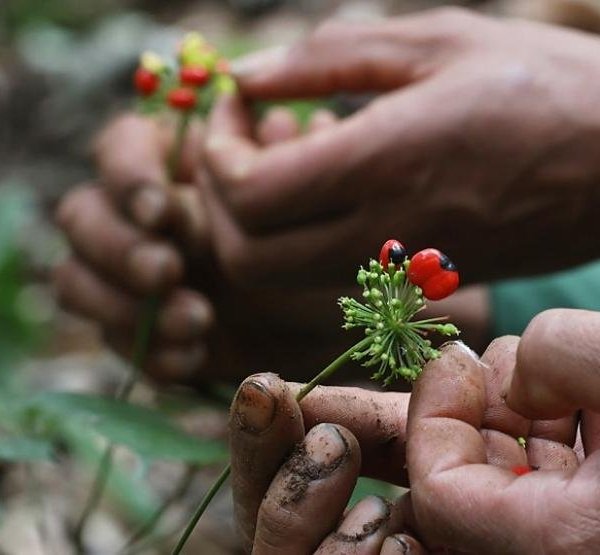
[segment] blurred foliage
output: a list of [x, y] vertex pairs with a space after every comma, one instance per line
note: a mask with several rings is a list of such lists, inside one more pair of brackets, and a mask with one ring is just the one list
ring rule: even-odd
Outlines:
[[21, 417], [25, 416], [26, 428], [60, 436], [63, 428], [80, 428], [90, 434], [96, 433], [113, 443], [127, 446], [141, 457], [147, 459], [175, 460], [197, 464], [209, 464], [226, 460], [227, 452], [222, 442], [192, 437], [173, 425], [166, 416], [155, 410], [112, 399], [90, 395], [54, 392], [48, 392], [18, 403], [18, 407]]
[[72, 0], [3, 0], [3, 4], [0, 8], [0, 16], [3, 29], [0, 30], [0, 36], [4, 35], [8, 39], [12, 38], [24, 28], [41, 23], [51, 23], [76, 28], [85, 27], [98, 18], [123, 4], [122, 0], [96, 0], [92, 1]]
[[25, 229], [34, 217], [35, 211], [31, 195], [25, 189], [14, 186], [2, 186], [0, 190], [0, 389], [10, 388], [14, 381], [13, 365], [38, 345], [43, 335], [43, 330], [39, 322], [27, 309], [26, 258], [21, 245], [25, 235]]
[[37, 461], [50, 459], [53, 451], [53, 447], [51, 442], [45, 440], [4, 436], [0, 438], [0, 460], [5, 461]]

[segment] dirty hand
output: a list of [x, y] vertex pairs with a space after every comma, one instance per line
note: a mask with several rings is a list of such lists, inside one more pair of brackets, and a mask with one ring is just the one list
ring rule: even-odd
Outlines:
[[[55, 280], [59, 298], [66, 307], [99, 323], [109, 343], [123, 355], [129, 356], [143, 300], [152, 295], [160, 295], [162, 303], [154, 339], [145, 369], [156, 379], [192, 382], [216, 376], [237, 380], [248, 374], [248, 367], [280, 367], [285, 359], [289, 361], [289, 376], [302, 379], [302, 370], [312, 364], [321, 364], [349, 342], [339, 327], [340, 317], [334, 301], [341, 292], [324, 289], [297, 289], [292, 296], [285, 288], [249, 292], [231, 286], [221, 273], [212, 254], [203, 198], [194, 180], [201, 165], [202, 131], [199, 126], [192, 128], [184, 147], [180, 169], [173, 184], [165, 172], [172, 142], [172, 127], [160, 121], [130, 114], [116, 118], [98, 137], [95, 150], [100, 181], [78, 186], [65, 197], [58, 210], [57, 218], [72, 247], [73, 253], [57, 270]], [[291, 113], [280, 108], [269, 112], [261, 122], [257, 132], [262, 145], [271, 144], [300, 133]], [[316, 131], [329, 123], [334, 116], [322, 110], [312, 117], [309, 132]], [[306, 343], [314, 346], [311, 356], [306, 355]]]
[[405, 428], [409, 393], [379, 393], [356, 388], [318, 387], [299, 404], [293, 399], [301, 384], [286, 383], [273, 374], [256, 374], [246, 379], [239, 389], [231, 409], [230, 424], [232, 479], [235, 513], [244, 548], [255, 555], [325, 553], [397, 554], [405, 553], [406, 546], [413, 546], [411, 553], [421, 553], [415, 540], [399, 533], [404, 530], [409, 508], [407, 497], [391, 504], [377, 497], [367, 497], [345, 516], [344, 511], [359, 473], [382, 478], [400, 485], [406, 485], [405, 456]]
[[[600, 314], [586, 311], [552, 310], [540, 314], [531, 322], [521, 338], [507, 337], [494, 341], [479, 361], [460, 348], [448, 347], [440, 359], [429, 364], [414, 388], [409, 407], [407, 456], [412, 507], [420, 538], [427, 547], [441, 546], [458, 553], [527, 554], [597, 553], [600, 549], [600, 499], [598, 495], [600, 468], [600, 398], [598, 394], [600, 386]], [[524, 465], [540, 469], [520, 476], [508, 469]], [[526, 451], [515, 441], [520, 435], [527, 438]], [[579, 430], [581, 441], [575, 441]]]
[[201, 136], [199, 127], [193, 127], [184, 148], [176, 185], [171, 184], [165, 170], [172, 140], [170, 128], [152, 119], [130, 114], [115, 119], [99, 136], [94, 146], [99, 176], [99, 182], [82, 184], [67, 194], [59, 206], [57, 219], [72, 247], [73, 255], [57, 268], [55, 280], [59, 298], [66, 307], [99, 323], [109, 343], [126, 357], [132, 348], [135, 328], [140, 315], [143, 299], [156, 294], [163, 299], [152, 349], [148, 357], [148, 371], [157, 378], [183, 378], [201, 363], [204, 352], [201, 343], [213, 320], [213, 311], [210, 303], [196, 288], [186, 285], [185, 256], [200, 257], [205, 255], [208, 239], [204, 208], [196, 187], [191, 185], [200, 154]]
[[458, 265], [464, 279], [471, 282], [570, 265], [598, 255], [598, 209], [600, 198], [600, 39], [585, 34], [524, 21], [496, 20], [457, 9], [442, 9], [372, 24], [327, 23], [288, 52], [267, 52], [233, 65], [244, 100], [324, 96], [340, 92], [377, 92], [382, 94], [363, 109], [317, 133], [263, 147], [254, 140], [251, 112], [239, 97], [224, 98], [214, 111], [207, 131], [208, 213], [218, 255], [227, 274], [248, 284], [276, 281], [280, 283], [340, 282], [388, 237], [398, 237], [412, 252], [434, 243]]

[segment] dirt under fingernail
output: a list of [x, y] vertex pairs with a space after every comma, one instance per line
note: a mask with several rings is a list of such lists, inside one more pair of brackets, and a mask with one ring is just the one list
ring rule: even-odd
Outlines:
[[268, 429], [275, 416], [276, 400], [260, 381], [251, 381], [246, 381], [240, 388], [234, 402], [234, 415], [239, 429], [249, 433], [258, 434]]
[[389, 503], [383, 499], [375, 496], [370, 496], [358, 502], [347, 515], [335, 533], [335, 537], [338, 541], [342, 541], [350, 543], [356, 543], [362, 541], [373, 534], [390, 518], [391, 510]]
[[311, 430], [302, 444], [298, 445], [283, 467], [286, 477], [284, 491], [279, 502], [281, 506], [299, 502], [303, 499], [311, 482], [323, 479], [335, 472], [348, 457], [350, 451], [346, 439], [335, 426], [328, 424], [321, 424]]

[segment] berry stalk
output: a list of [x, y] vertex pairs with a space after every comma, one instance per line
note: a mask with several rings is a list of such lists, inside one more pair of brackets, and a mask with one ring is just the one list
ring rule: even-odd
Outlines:
[[[399, 377], [410, 381], [416, 380], [427, 362], [440, 356], [439, 352], [426, 337], [432, 332], [447, 336], [459, 335], [459, 330], [452, 324], [439, 322], [447, 318], [433, 318], [417, 321], [413, 320], [414, 316], [425, 307], [425, 298], [441, 299], [452, 294], [458, 286], [458, 272], [447, 256], [434, 249], [421, 251], [408, 260], [406, 248], [399, 242], [391, 238], [383, 244], [378, 261], [371, 259], [367, 269], [360, 267], [357, 276], [357, 283], [362, 286], [364, 303], [353, 298], [341, 297], [338, 302], [344, 315], [344, 329], [363, 328], [365, 336], [327, 366], [300, 390], [296, 397], [298, 403], [318, 385], [330, 377], [349, 360], [359, 361], [363, 367], [377, 367], [372, 379], [383, 381], [386, 386]], [[228, 464], [204, 497], [187, 525], [171, 555], [179, 555], [198, 522], [212, 499], [229, 476], [231, 468]]]
[[[229, 476], [231, 471], [231, 466], [229, 463], [223, 470], [204, 497], [187, 525], [171, 555], [176, 555], [180, 554], [189, 537], [208, 506], [216, 494]], [[300, 390], [296, 396], [296, 400], [299, 402], [305, 397], [318, 385], [331, 376], [346, 363], [351, 360], [354, 354], [368, 345], [370, 340], [367, 336], [346, 351], [327, 366]]]

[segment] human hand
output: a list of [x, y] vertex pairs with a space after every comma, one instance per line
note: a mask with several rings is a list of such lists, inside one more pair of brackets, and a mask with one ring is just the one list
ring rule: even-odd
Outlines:
[[206, 195], [218, 256], [227, 274], [248, 284], [339, 282], [387, 237], [400, 237], [413, 251], [435, 243], [457, 264], [466, 282], [568, 266], [599, 254], [596, 238], [600, 147], [600, 86], [600, 42], [588, 35], [528, 22], [495, 20], [456, 9], [442, 9], [371, 25], [328, 23], [288, 52], [251, 58], [233, 67], [245, 99], [322, 96], [342, 91], [383, 93], [365, 109], [316, 133], [264, 148], [254, 141], [251, 114], [238, 97], [224, 98], [214, 111], [208, 128], [206, 161], [211, 184]]
[[[163, 303], [146, 368], [154, 378], [192, 382], [216, 376], [237, 380], [246, 375], [248, 366], [268, 368], [286, 365], [290, 377], [302, 378], [307, 368], [313, 368], [335, 355], [348, 340], [339, 327], [340, 318], [334, 301], [340, 292], [327, 289], [290, 291], [274, 288], [250, 293], [232, 286], [221, 273], [212, 255], [202, 196], [193, 178], [200, 164], [201, 129], [194, 127], [185, 144], [177, 183], [170, 183], [164, 169], [172, 141], [169, 127], [156, 120], [129, 115], [114, 120], [95, 143], [100, 182], [80, 186], [68, 194], [58, 210], [58, 219], [73, 247], [74, 254], [56, 270], [56, 282], [59, 296], [66, 307], [99, 323], [110, 344], [126, 357], [130, 351], [142, 301], [149, 295], [161, 295]], [[300, 132], [290, 112], [277, 109], [268, 113], [258, 128], [259, 141], [264, 145], [283, 140]], [[331, 113], [320, 111], [312, 118], [309, 131], [315, 131], [331, 122]], [[307, 355], [307, 342], [313, 347]]]
[[[452, 552], [514, 554], [594, 553], [600, 549], [600, 505], [598, 499], [598, 450], [600, 434], [598, 375], [600, 320], [598, 313], [570, 310], [553, 310], [542, 313], [531, 322], [521, 339], [508, 337], [493, 342], [480, 361], [455, 347], [446, 350], [440, 359], [430, 363], [416, 384], [409, 409], [407, 458], [411, 487], [411, 501], [421, 540], [429, 547], [443, 545]], [[540, 469], [519, 477], [508, 469], [525, 463]], [[519, 436], [527, 437], [527, 449], [523, 450], [514, 439]], [[578, 430], [583, 442], [575, 444]]]
[[200, 365], [205, 355], [201, 342], [212, 324], [213, 310], [207, 299], [195, 288], [185, 283], [189, 278], [184, 258], [206, 256], [208, 240], [204, 209], [197, 187], [191, 185], [199, 156], [201, 133], [199, 127], [192, 127], [184, 147], [176, 183], [171, 183], [165, 169], [172, 139], [169, 126], [155, 120], [134, 115], [126, 115], [115, 119], [100, 135], [94, 146], [100, 181], [78, 186], [65, 197], [58, 209], [57, 220], [69, 239], [73, 250], [71, 257], [57, 268], [55, 281], [59, 297], [66, 308], [98, 322], [111, 346], [125, 356], [129, 356], [143, 300], [152, 294], [163, 298], [153, 343], [147, 358], [146, 370], [157, 379], [185, 378]]
[[392, 504], [375, 497], [366, 498], [345, 515], [344, 511], [359, 472], [406, 486], [404, 439], [409, 394], [374, 392], [356, 388], [318, 387], [299, 404], [293, 399], [301, 384], [285, 383], [273, 374], [258, 374], [245, 379], [231, 407], [230, 426], [232, 480], [235, 513], [244, 548], [256, 555], [285, 552], [290, 554], [323, 553], [391, 554], [406, 553], [406, 546], [412, 546], [410, 553], [421, 553], [418, 542], [401, 533], [409, 516], [408, 498], [404, 498]]

